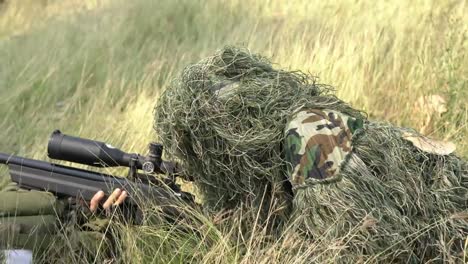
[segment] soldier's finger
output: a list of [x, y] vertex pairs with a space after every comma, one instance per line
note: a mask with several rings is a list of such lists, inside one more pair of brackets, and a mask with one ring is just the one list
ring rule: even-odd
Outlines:
[[117, 206], [123, 203], [125, 199], [126, 199], [128, 195], [126, 191], [122, 191], [120, 195], [113, 205], [113, 206]]
[[94, 195], [90, 201], [90, 210], [93, 212], [95, 212], [97, 209], [100, 202], [104, 197], [105, 195], [103, 191], [99, 191]]
[[110, 208], [110, 207], [116, 200], [120, 195], [121, 194], [121, 190], [118, 188], [113, 191], [113, 192], [108, 198], [103, 205], [103, 208], [106, 210]]

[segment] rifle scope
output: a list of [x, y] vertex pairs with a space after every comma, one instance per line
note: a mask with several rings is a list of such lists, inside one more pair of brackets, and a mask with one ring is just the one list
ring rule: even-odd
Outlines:
[[48, 145], [48, 156], [53, 159], [69, 161], [93, 166], [102, 167], [129, 166], [133, 155], [135, 154], [126, 153], [106, 143], [92, 140], [75, 137], [62, 134], [59, 130], [55, 130], [50, 137]]

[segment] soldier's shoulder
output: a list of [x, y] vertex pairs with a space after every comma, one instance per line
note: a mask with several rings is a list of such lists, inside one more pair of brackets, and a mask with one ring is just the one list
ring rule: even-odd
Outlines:
[[285, 157], [287, 161], [291, 163], [290, 179], [294, 187], [302, 185], [306, 182], [319, 181], [329, 181], [336, 178], [340, 170], [340, 166], [346, 158], [352, 152], [351, 140], [355, 132], [359, 129], [363, 127], [363, 120], [358, 119], [337, 111], [328, 109], [315, 109], [301, 109], [293, 114], [287, 123], [285, 131]]
[[333, 128], [339, 128], [347, 130], [352, 134], [353, 134], [359, 129], [363, 128], [364, 124], [364, 120], [361, 118], [356, 118], [341, 112], [335, 110], [327, 109], [320, 109], [309, 108], [305, 109], [300, 109], [294, 112], [288, 119], [286, 126], [286, 131], [292, 129], [306, 126], [308, 127], [307, 131], [311, 133], [318, 133], [325, 132], [324, 128], [326, 127]]

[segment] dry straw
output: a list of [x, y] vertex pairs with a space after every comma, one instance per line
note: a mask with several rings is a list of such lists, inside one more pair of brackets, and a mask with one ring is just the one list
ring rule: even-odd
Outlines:
[[[155, 128], [169, 155], [180, 160], [203, 194], [206, 207], [211, 210], [230, 209], [243, 205], [258, 209], [260, 218], [267, 215], [272, 203], [279, 220], [290, 219], [290, 208], [294, 210], [294, 220], [299, 230], [316, 241], [329, 242], [337, 253], [339, 260], [348, 261], [360, 259], [387, 260], [410, 260], [415, 262], [432, 259], [439, 260], [460, 259], [468, 232], [467, 206], [468, 196], [468, 163], [453, 155], [441, 156], [420, 151], [402, 137], [402, 133], [409, 131], [383, 123], [367, 122], [364, 129], [353, 139], [354, 153], [342, 168], [342, 181], [326, 184], [319, 184], [296, 190], [294, 196], [286, 179], [288, 166], [282, 157], [282, 144], [287, 118], [300, 108], [325, 108], [340, 111], [352, 116], [363, 118], [363, 114], [334, 96], [329, 86], [318, 84], [315, 78], [298, 71], [288, 71], [274, 68], [268, 59], [240, 48], [226, 47], [213, 56], [186, 67], [161, 97], [155, 110]], [[227, 93], [220, 94], [220, 87], [236, 86]]]

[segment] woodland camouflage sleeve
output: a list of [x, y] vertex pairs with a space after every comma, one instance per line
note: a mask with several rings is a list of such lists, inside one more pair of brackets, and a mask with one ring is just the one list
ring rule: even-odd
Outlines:
[[345, 161], [352, 149], [351, 143], [351, 139], [356, 130], [363, 127], [363, 120], [352, 118], [346, 115], [332, 110], [309, 109], [297, 112], [289, 121], [286, 128], [285, 151], [286, 160], [293, 166], [290, 169], [290, 180], [294, 189], [304, 185], [336, 180], [339, 173], [341, 164]]

